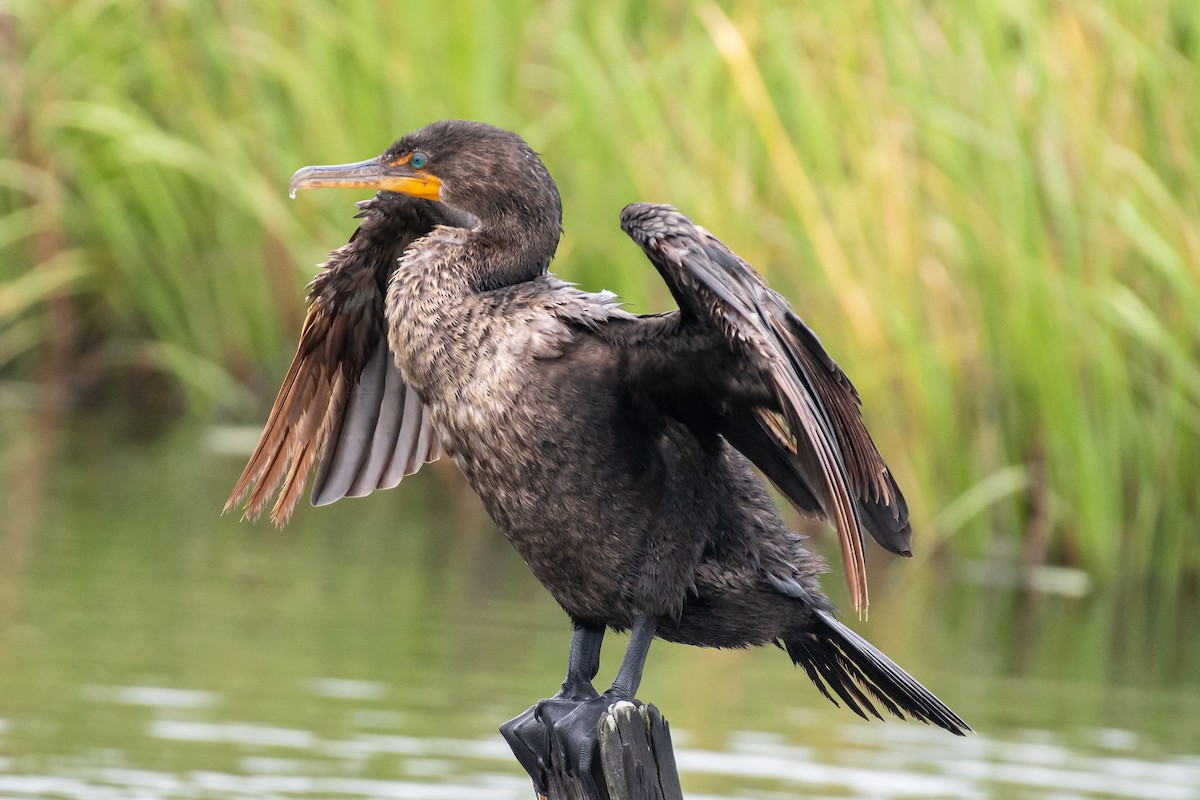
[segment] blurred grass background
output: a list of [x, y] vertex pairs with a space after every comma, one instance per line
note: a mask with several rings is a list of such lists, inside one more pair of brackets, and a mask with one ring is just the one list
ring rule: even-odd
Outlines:
[[910, 497], [924, 552], [1076, 566], [1104, 579], [1130, 574], [1169, 594], [1200, 575], [1200, 498], [1200, 5], [1193, 0], [788, 2], [691, 3], [453, 2], [252, 4], [177, 0], [14, 1], [0, 5], [0, 379], [0, 404], [29, 399], [70, 413], [88, 402], [167, 407], [180, 416], [259, 424], [288, 362], [303, 313], [302, 291], [316, 264], [351, 232], [354, 195], [334, 192], [287, 201], [286, 179], [297, 166], [369, 158], [402, 133], [439, 117], [476, 118], [516, 130], [544, 155], [563, 192], [567, 230], [555, 270], [589, 288], [617, 290], [640, 312], [669, 308], [669, 294], [615, 222], [622, 204], [637, 200], [672, 202], [728, 242], [788, 296], [855, 380], [877, 441]]

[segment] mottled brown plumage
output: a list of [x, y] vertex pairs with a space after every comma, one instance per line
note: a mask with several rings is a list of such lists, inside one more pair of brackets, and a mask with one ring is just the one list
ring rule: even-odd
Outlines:
[[[911, 535], [905, 501], [859, 417], [859, 395], [810, 329], [750, 266], [670, 206], [634, 204], [621, 213], [621, 225], [660, 272], [680, 307], [673, 313], [639, 316], [622, 311], [611, 294], [583, 292], [546, 272], [561, 233], [561, 205], [555, 184], [537, 155], [515, 134], [477, 123], [453, 121], [433, 124], [402, 138], [377, 159], [350, 165], [304, 168], [293, 179], [293, 187], [354, 186], [380, 189], [362, 208], [360, 228], [313, 283], [300, 347], [258, 445], [227, 506], [247, 497], [246, 515], [256, 516], [281, 485], [272, 516], [281, 524], [293, 510], [307, 473], [317, 464], [316, 504], [388, 487], [443, 451], [457, 464], [497, 524], [576, 625], [567, 678], [559, 695], [504, 725], [504, 734], [536, 782], [543, 765], [545, 729], [575, 741], [586, 773], [596, 715], [613, 699], [633, 697], [651, 638], [726, 648], [778, 642], [824, 692], [864, 716], [876, 706], [963, 733], [967, 725], [892, 662], [835, 619], [816, 579], [825, 567], [782, 522], [752, 463], [801, 511], [830, 519], [839, 535], [854, 607], [867, 609], [863, 530], [892, 552], [908, 556]], [[632, 640], [612, 689], [599, 696], [592, 687], [605, 628], [632, 629]]]

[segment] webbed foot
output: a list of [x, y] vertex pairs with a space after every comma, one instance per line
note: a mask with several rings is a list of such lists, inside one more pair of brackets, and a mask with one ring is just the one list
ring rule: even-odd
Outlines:
[[[499, 730], [520, 764], [530, 776], [539, 795], [546, 795], [548, 786], [548, 773], [551, 767], [551, 736], [561, 721], [573, 714], [581, 704], [592, 702], [599, 696], [589, 684], [585, 687], [577, 687], [571, 692], [561, 692], [553, 697], [542, 700], [519, 715], [501, 725]], [[564, 754], [570, 750], [559, 750]]]
[[592, 768], [599, 766], [599, 722], [611, 705], [622, 700], [631, 701], [639, 686], [645, 658], [656, 628], [654, 617], [637, 617], [631, 626], [630, 642], [611, 688], [599, 696], [591, 684], [598, 670], [603, 628], [592, 628], [577, 622], [572, 640], [567, 677], [560, 692], [554, 697], [543, 701], [501, 726], [500, 731], [524, 769], [530, 776], [539, 795], [546, 795], [551, 782], [560, 788], [565, 777], [572, 785], [571, 796], [576, 796], [581, 788], [587, 798], [601, 798]]

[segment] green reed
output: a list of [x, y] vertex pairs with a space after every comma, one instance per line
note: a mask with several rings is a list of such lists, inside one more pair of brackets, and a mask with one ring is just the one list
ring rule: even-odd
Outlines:
[[0, 25], [8, 44], [2, 108], [8, 146], [0, 155], [0, 368], [6, 376], [52, 378], [45, 367], [107, 371], [131, 363], [164, 371], [185, 388], [194, 413], [258, 418], [285, 363], [303, 312], [299, 298], [316, 262], [350, 232], [353, 194], [336, 192], [286, 200], [286, 178], [298, 165], [367, 158], [405, 130], [444, 116], [478, 118], [518, 130], [544, 154], [564, 193], [567, 232], [555, 268], [588, 287], [617, 289], [640, 311], [668, 308], [668, 292], [615, 224], [620, 207], [633, 199], [672, 202], [733, 245], [791, 298], [856, 381], [878, 443], [909, 492], [923, 542], [959, 553], [1078, 565], [1103, 576], [1126, 570], [1172, 584], [1200, 571], [1195, 484], [1200, 472], [1200, 9], [1194, 2], [869, 2], [640, 4], [410, 2], [377, 4], [306, 0], [285, 4], [113, 2], [14, 3]]

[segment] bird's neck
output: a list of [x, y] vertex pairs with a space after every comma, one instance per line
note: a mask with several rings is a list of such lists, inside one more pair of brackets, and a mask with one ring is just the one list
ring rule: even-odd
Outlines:
[[486, 291], [531, 280], [546, 272], [555, 253], [561, 232], [561, 219], [556, 215], [507, 214], [494, 216], [484, 221], [471, 232], [473, 248], [478, 255], [469, 266], [471, 282], [476, 291]]

